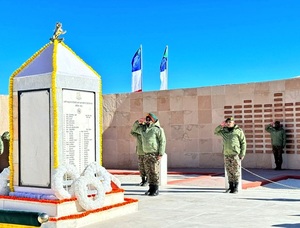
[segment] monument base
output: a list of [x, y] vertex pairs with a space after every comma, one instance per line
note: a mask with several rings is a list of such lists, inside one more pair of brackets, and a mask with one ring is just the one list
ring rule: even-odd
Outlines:
[[[124, 189], [117, 189], [119, 190], [114, 190], [110, 193], [106, 194], [103, 207], [93, 210], [84, 210], [79, 204], [76, 198], [64, 200], [41, 200], [25, 198], [21, 198], [8, 196], [0, 196], [0, 210], [9, 212], [19, 214], [19, 217], [23, 216], [23, 221], [30, 220], [26, 218], [26, 213], [31, 212], [38, 214], [41, 213], [46, 213], [49, 217], [49, 221], [40, 225], [43, 228], [56, 228], [77, 227], [81, 227], [101, 222], [102, 221], [135, 212], [138, 210], [138, 200], [129, 198], [124, 198]], [[23, 228], [29, 225], [25, 224], [16, 217], [15, 222], [11, 215], [3, 213], [0, 216], [0, 227], [5, 227], [9, 225], [22, 225]], [[5, 216], [10, 217], [10, 218], [3, 217]]]

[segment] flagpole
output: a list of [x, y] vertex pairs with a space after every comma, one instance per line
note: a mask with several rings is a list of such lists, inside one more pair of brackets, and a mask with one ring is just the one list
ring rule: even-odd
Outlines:
[[140, 44], [141, 56], [141, 91], [143, 91], [143, 57], [142, 48], [142, 44]]
[[168, 91], [168, 67], [169, 58], [168, 49], [168, 45], [166, 45], [167, 59], [166, 67], [167, 67], [166, 69], [167, 71], [166, 70], [167, 78], [166, 76], [167, 80], [167, 89]]

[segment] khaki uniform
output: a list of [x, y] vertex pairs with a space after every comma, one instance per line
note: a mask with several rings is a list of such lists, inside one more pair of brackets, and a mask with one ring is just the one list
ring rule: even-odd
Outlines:
[[223, 139], [223, 146], [224, 162], [226, 170], [228, 175], [228, 179], [230, 188], [230, 193], [236, 193], [238, 188], [238, 183], [241, 173], [240, 174], [241, 159], [245, 156], [246, 152], [246, 139], [243, 131], [238, 125], [234, 125], [233, 128], [224, 127], [220, 125], [215, 128], [214, 134], [221, 136]]
[[131, 131], [131, 135], [135, 137], [136, 139], [136, 151], [138, 158], [138, 166], [140, 174], [141, 177], [144, 178], [148, 175], [146, 175], [145, 164], [145, 152], [143, 151], [142, 142], [142, 138], [140, 134], [135, 133], [135, 130], [136, 132], [138, 128], [141, 128], [146, 127], [142, 124], [140, 124], [137, 120], [133, 125]]
[[160, 162], [157, 156], [163, 156], [165, 152], [166, 144], [166, 139], [164, 131], [160, 126], [159, 120], [154, 123], [151, 123], [149, 126], [143, 125], [141, 127], [137, 127], [132, 129], [132, 134], [136, 134], [141, 136], [142, 140], [142, 150], [145, 154], [144, 162], [144, 166], [146, 171], [149, 185], [159, 185], [159, 166]]
[[281, 168], [283, 161], [282, 155], [284, 152], [283, 150], [286, 145], [286, 135], [285, 131], [282, 127], [276, 128], [270, 124], [265, 127], [265, 130], [270, 133], [271, 137], [272, 150], [276, 167], [275, 169], [281, 169]]

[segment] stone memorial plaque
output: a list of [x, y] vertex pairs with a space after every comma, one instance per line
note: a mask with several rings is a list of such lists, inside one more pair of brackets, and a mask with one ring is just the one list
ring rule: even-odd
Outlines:
[[80, 174], [88, 164], [95, 161], [95, 155], [96, 157], [95, 148], [96, 148], [95, 143], [95, 92], [89, 92], [73, 90], [63, 89], [63, 108], [62, 106], [63, 113], [63, 153], [64, 161], [68, 164], [74, 164], [77, 168]]
[[36, 91], [24, 91], [19, 93], [20, 121], [20, 139], [19, 144], [20, 153], [19, 157], [20, 161], [20, 186], [43, 187], [50, 187], [50, 113], [50, 95], [48, 90], [38, 90]]

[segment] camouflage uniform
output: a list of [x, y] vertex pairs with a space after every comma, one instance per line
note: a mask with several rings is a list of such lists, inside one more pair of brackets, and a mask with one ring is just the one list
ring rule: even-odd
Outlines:
[[148, 193], [151, 195], [158, 195], [159, 173], [159, 166], [160, 162], [159, 157], [164, 155], [165, 151], [166, 143], [166, 139], [164, 131], [160, 126], [159, 121], [155, 115], [150, 112], [147, 117], [151, 117], [152, 121], [149, 125], [145, 125], [142, 127], [137, 128], [133, 130], [133, 133], [140, 135], [142, 139], [142, 146], [144, 153], [145, 151], [144, 163], [147, 176], [149, 185]]
[[159, 183], [159, 170], [160, 160], [158, 159], [158, 155], [155, 153], [149, 153], [145, 155], [145, 168], [146, 172], [148, 175], [148, 180], [149, 184], [156, 185], [160, 184]]
[[281, 170], [282, 162], [283, 164], [282, 154], [284, 153], [283, 149], [286, 145], [286, 135], [285, 131], [281, 126], [279, 121], [276, 121], [274, 127], [273, 124], [270, 124], [265, 127], [265, 130], [270, 133], [271, 137], [271, 139], [272, 149], [276, 166], [275, 170]]
[[220, 125], [215, 128], [214, 134], [221, 136], [223, 139], [223, 150], [225, 167], [228, 175], [228, 179], [230, 188], [230, 192], [233, 193], [237, 192], [238, 186], [238, 181], [240, 177], [240, 171], [241, 159], [245, 156], [246, 150], [246, 139], [243, 130], [237, 125], [235, 125], [231, 128], [224, 127]]
[[238, 182], [240, 177], [240, 172], [239, 172], [241, 165], [240, 159], [238, 155], [234, 156], [226, 156], [225, 154], [224, 159], [224, 161], [226, 170], [228, 177], [229, 182]]
[[138, 166], [141, 178], [142, 178], [142, 182], [140, 184], [141, 186], [145, 185], [147, 181], [146, 176], [147, 178], [145, 167], [145, 152], [143, 151], [142, 144], [142, 138], [140, 134], [134, 133], [136, 132], [138, 128], [143, 128], [145, 127], [144, 124], [139, 123], [139, 121], [136, 121], [133, 125], [131, 131], [131, 135], [133, 135], [136, 139], [136, 151], [138, 158]]

